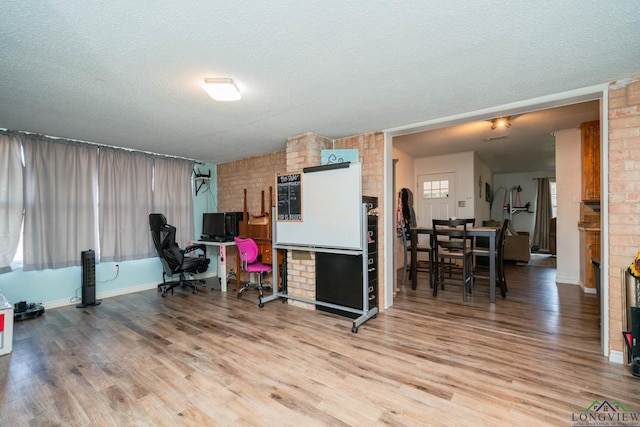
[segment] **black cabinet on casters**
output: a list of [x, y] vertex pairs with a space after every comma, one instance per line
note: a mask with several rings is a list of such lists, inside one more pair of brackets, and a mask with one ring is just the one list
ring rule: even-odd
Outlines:
[[[363, 270], [362, 255], [351, 255], [316, 252], [316, 300], [361, 310], [363, 309], [362, 285]], [[377, 208], [377, 197], [363, 196], [363, 203], [367, 203], [370, 212], [367, 216], [367, 234], [366, 238], [368, 255], [368, 297], [369, 309], [378, 307], [378, 255], [377, 251], [378, 227], [378, 216], [371, 214], [371, 210]], [[351, 318], [358, 318], [359, 314], [319, 305], [315, 305], [317, 309]]]

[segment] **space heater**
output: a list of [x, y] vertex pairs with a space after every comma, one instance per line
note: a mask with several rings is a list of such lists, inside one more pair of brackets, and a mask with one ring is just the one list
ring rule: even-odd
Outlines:
[[82, 282], [81, 290], [82, 292], [82, 302], [75, 307], [82, 308], [92, 305], [98, 305], [102, 302], [96, 299], [96, 292], [95, 287], [96, 283], [95, 276], [95, 252], [92, 250], [89, 250], [81, 252]]

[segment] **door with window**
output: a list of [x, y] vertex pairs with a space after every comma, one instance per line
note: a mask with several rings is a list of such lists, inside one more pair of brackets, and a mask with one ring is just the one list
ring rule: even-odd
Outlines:
[[448, 219], [455, 216], [455, 173], [451, 172], [450, 173], [418, 175], [417, 208], [418, 208], [417, 217], [417, 222], [418, 226], [427, 227], [431, 227], [432, 223], [432, 219]]

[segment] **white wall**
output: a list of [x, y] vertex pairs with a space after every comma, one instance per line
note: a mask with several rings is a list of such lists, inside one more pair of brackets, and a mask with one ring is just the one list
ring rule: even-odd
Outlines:
[[[397, 161], [396, 165], [394, 197], [395, 197], [394, 204], [394, 216], [397, 209], [397, 202], [398, 194], [402, 188], [407, 188], [415, 193], [416, 186], [416, 182], [414, 164], [414, 158], [394, 147], [392, 149], [392, 158]], [[394, 264], [397, 269], [402, 268], [404, 260], [404, 248], [401, 240], [395, 233], [394, 244]], [[396, 275], [394, 275], [394, 282], [396, 279]], [[397, 221], [396, 216], [393, 221]]]
[[474, 181], [476, 184], [474, 187], [474, 218], [476, 218], [476, 225], [482, 225], [482, 221], [490, 220], [490, 202], [486, 200], [485, 188], [487, 183], [493, 188], [493, 175], [492, 171], [488, 165], [474, 153]]
[[[537, 180], [534, 178], [545, 177], [553, 178], [553, 173], [540, 171], [534, 172], [507, 174], [498, 174], [494, 175], [495, 195], [495, 200], [493, 204], [491, 215], [493, 220], [501, 220], [509, 217], [509, 212], [502, 208], [509, 203], [509, 190], [513, 187], [519, 185], [523, 190], [518, 194], [514, 189], [513, 193], [512, 191], [514, 206], [523, 206], [527, 203], [531, 203], [530, 211], [535, 212], [536, 207], [537, 189]], [[532, 239], [535, 225], [535, 213], [529, 213], [523, 211], [519, 211], [513, 214], [512, 221], [513, 228], [517, 231], [529, 232]], [[519, 196], [520, 202], [516, 201]]]
[[581, 181], [581, 155], [580, 150], [581, 134], [579, 129], [569, 129], [555, 132], [556, 177], [557, 205], [557, 276], [556, 281], [559, 283], [578, 284], [580, 275], [580, 254], [578, 224], [580, 217]]
[[[417, 176], [425, 174], [436, 174], [454, 172], [456, 177], [455, 182], [455, 195], [456, 199], [454, 216], [461, 218], [473, 218], [475, 198], [474, 185], [477, 186], [477, 180], [474, 181], [474, 152], [464, 152], [455, 154], [415, 159], [415, 172], [413, 188], [416, 188], [417, 182]], [[459, 201], [465, 201], [465, 207], [458, 207]]]

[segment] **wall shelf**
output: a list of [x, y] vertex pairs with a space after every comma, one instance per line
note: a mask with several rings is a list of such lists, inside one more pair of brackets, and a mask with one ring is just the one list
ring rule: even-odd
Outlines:
[[534, 211], [530, 210], [531, 208], [531, 204], [529, 201], [526, 205], [522, 206], [514, 206], [512, 207], [508, 206], [504, 206], [504, 210], [508, 211], [510, 216], [514, 214], [519, 212], [534, 213]]
[[194, 169], [192, 175], [192, 179], [194, 183], [195, 195], [197, 196], [200, 191], [205, 184], [208, 185], [211, 178], [211, 169], [206, 175]]

